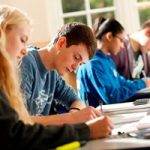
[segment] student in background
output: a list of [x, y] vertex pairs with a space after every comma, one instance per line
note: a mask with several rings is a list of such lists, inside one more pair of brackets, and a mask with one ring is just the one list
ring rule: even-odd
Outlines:
[[43, 126], [39, 124], [35, 124], [28, 113], [24, 105], [22, 96], [17, 75], [16, 67], [14, 62], [14, 58], [11, 54], [18, 57], [19, 48], [25, 48], [26, 43], [29, 35], [28, 35], [30, 27], [28, 17], [19, 10], [15, 8], [9, 6], [5, 6], [1, 5], [0, 8], [0, 18], [1, 16], [0, 25], [0, 134], [1, 132], [0, 139], [0, 146], [8, 150], [10, 149], [21, 150], [31, 149], [32, 150], [36, 149], [37, 150], [46, 150], [51, 148], [55, 148], [56, 146], [76, 140], [82, 141], [83, 140], [95, 139], [109, 136], [112, 128], [112, 124], [110, 120], [106, 117], [104, 117], [99, 120], [92, 123], [86, 122], [88, 123], [83, 123], [74, 125], [70, 125], [48, 126]]
[[148, 80], [134, 80], [136, 81], [127, 80], [122, 76], [120, 76], [116, 69], [116, 65], [115, 64], [111, 58], [111, 54], [117, 54], [124, 45], [124, 41], [125, 35], [124, 29], [120, 23], [114, 19], [108, 19], [100, 18], [96, 24], [94, 26], [98, 28], [94, 29], [97, 41], [97, 46], [98, 48], [96, 53], [92, 59], [87, 62], [87, 63], [80, 66], [77, 72], [77, 86], [80, 98], [85, 101], [86, 101], [91, 105], [95, 107], [99, 105], [99, 101], [102, 100], [104, 104], [109, 104], [123, 102], [127, 101], [130, 97], [131, 97], [139, 90], [150, 86], [150, 81]]
[[129, 79], [134, 79], [141, 78], [146, 77], [144, 76], [150, 77], [150, 55], [148, 52], [150, 49], [150, 19], [149, 19], [142, 25], [142, 29], [126, 37], [126, 39], [124, 44], [124, 48], [116, 55], [112, 55], [112, 57], [116, 64], [118, 72], [125, 77]]

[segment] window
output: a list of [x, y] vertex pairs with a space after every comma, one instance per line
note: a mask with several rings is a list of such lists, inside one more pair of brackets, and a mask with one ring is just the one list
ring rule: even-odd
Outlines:
[[[50, 10], [53, 11], [51, 10], [55, 11], [49, 14], [52, 14], [50, 18], [50, 22], [55, 22], [55, 23], [51, 28], [50, 30], [52, 34], [63, 24], [69, 22], [75, 21], [79, 21], [88, 25], [91, 27], [96, 17], [101, 16], [108, 18], [106, 17], [115, 17], [124, 27], [128, 34], [136, 31], [140, 28], [140, 22], [144, 22], [142, 21], [148, 18], [147, 17], [149, 18], [149, 15], [145, 15], [147, 13], [144, 13], [144, 18], [143, 16], [142, 18], [143, 13], [141, 12], [139, 15], [139, 11], [142, 11], [141, 6], [139, 8], [139, 3], [142, 3], [142, 0], [56, 0], [52, 3], [51, 4], [49, 0], [48, 1], [51, 6]], [[53, 3], [57, 3], [54, 8]], [[150, 0], [145, 1], [144, 0], [145, 3], [150, 1]], [[55, 14], [57, 14], [57, 18], [56, 16]], [[146, 12], [149, 13], [149, 11]]]
[[140, 24], [143, 24], [146, 20], [150, 19], [150, 0], [138, 0], [138, 4], [137, 2], [138, 7], [140, 20]]
[[113, 5], [113, 0], [62, 0], [62, 6], [63, 10], [62, 15], [64, 22], [65, 23], [75, 21], [79, 21], [86, 24], [90, 26], [92, 26], [93, 22], [95, 19], [95, 18], [99, 16], [110, 17], [114, 16], [114, 11], [115, 9]]

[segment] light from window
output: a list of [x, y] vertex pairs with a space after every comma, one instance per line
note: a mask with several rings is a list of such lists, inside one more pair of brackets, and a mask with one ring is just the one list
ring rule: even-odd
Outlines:
[[150, 0], [138, 0], [138, 6], [139, 10], [140, 22], [141, 26], [146, 20], [150, 19]]
[[108, 7], [113, 6], [113, 0], [90, 0], [90, 7], [91, 9], [100, 8]]
[[76, 17], [72, 17], [66, 18], [64, 20], [65, 23], [74, 22], [81, 22], [85, 24], [87, 24], [86, 16], [80, 16]]
[[82, 11], [80, 10], [85, 10], [84, 0], [62, 0], [63, 13], [71, 12]]

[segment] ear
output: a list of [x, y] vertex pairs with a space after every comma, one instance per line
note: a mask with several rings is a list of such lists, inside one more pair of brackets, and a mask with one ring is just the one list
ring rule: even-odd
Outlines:
[[113, 37], [112, 33], [110, 32], [108, 32], [108, 34], [107, 32], [105, 36], [108, 41], [111, 41]]
[[59, 38], [56, 43], [56, 49], [60, 51], [62, 48], [66, 47], [67, 43], [66, 37], [64, 36], [63, 36]]

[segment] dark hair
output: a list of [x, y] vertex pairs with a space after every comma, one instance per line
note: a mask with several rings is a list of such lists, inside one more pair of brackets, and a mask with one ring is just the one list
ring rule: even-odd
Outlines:
[[54, 43], [56, 43], [59, 37], [64, 36], [66, 37], [67, 41], [67, 47], [71, 46], [72, 45], [85, 44], [86, 48], [87, 47], [90, 58], [95, 53], [96, 45], [96, 40], [94, 35], [91, 29], [91, 28], [84, 24], [76, 22], [72, 22], [74, 23], [70, 23], [66, 24], [63, 26], [62, 27], [56, 36], [54, 40]]
[[145, 21], [142, 26], [142, 29], [149, 28], [150, 28], [150, 19], [146, 21]]
[[97, 39], [101, 40], [103, 36], [104, 35], [109, 32], [111, 32], [113, 36], [114, 36], [119, 33], [123, 32], [124, 30], [123, 26], [116, 20], [114, 18], [106, 19], [102, 17], [98, 18], [95, 20], [95, 24], [93, 26], [93, 30], [96, 37], [96, 39]]

